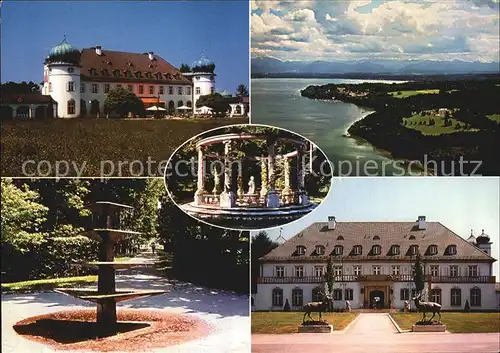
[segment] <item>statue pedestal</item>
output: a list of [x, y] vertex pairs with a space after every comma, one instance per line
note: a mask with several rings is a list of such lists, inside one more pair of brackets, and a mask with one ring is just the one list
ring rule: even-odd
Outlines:
[[235, 196], [233, 192], [231, 191], [227, 192], [225, 192], [221, 193], [220, 198], [220, 207], [223, 208], [233, 208], [235, 205]]
[[332, 333], [333, 331], [333, 326], [331, 325], [326, 324], [324, 325], [299, 325], [298, 328], [298, 333]]
[[440, 324], [431, 324], [427, 325], [413, 325], [412, 328], [412, 332], [445, 332], [446, 330], [446, 325]]
[[266, 203], [266, 207], [269, 208], [279, 208], [280, 206], [280, 199], [278, 194], [274, 191], [270, 191], [267, 195]]

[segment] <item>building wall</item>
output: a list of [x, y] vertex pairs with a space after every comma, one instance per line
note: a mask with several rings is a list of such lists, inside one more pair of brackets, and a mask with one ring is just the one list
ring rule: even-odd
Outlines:
[[[48, 93], [57, 103], [57, 116], [61, 118], [72, 118], [80, 116], [80, 68], [74, 65], [68, 64], [53, 64], [48, 66], [49, 71], [48, 74], [48, 80], [47, 87], [44, 86], [43, 93]], [[68, 101], [72, 99], [75, 101], [75, 107], [74, 114], [68, 114]], [[73, 82], [74, 91], [68, 91], [68, 82]], [[71, 68], [73, 72], [68, 72]]]
[[[205, 95], [209, 95], [215, 92], [215, 76], [211, 74], [207, 73], [202, 73], [198, 74], [192, 74], [193, 90], [193, 96], [194, 106], [196, 106], [196, 102], [198, 101], [199, 97]], [[198, 94], [197, 88], [200, 89]]]
[[[120, 83], [123, 88], [128, 89], [128, 85], [132, 85], [132, 92], [140, 98], [143, 97], [158, 97], [160, 86], [164, 86], [164, 94], [160, 96], [160, 102], [165, 102], [166, 108], [168, 109], [169, 101], [173, 101], [177, 109], [178, 103], [181, 100], [185, 106], [189, 100], [193, 105], [193, 99], [192, 88], [190, 84], [182, 85], [167, 85], [143, 83], [117, 82], [99, 82], [83, 81], [84, 89], [84, 93], [82, 93], [82, 98], [87, 105], [87, 115], [90, 111], [90, 101], [95, 100], [99, 101], [100, 114], [104, 114], [104, 103], [107, 95], [105, 92], [105, 85], [110, 84], [110, 90], [115, 89]], [[92, 84], [98, 84], [98, 92], [93, 94], [92, 90]], [[154, 93], [150, 95], [149, 90], [150, 85], [154, 87]], [[178, 87], [182, 87], [183, 94], [178, 95]], [[144, 88], [143, 93], [139, 93], [139, 87], [141, 84]], [[169, 94], [169, 87], [173, 87], [173, 94]]]

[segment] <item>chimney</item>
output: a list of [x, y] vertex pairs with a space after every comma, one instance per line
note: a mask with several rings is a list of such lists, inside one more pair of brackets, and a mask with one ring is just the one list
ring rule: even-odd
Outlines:
[[95, 49], [96, 54], [100, 56], [101, 54], [102, 56], [101, 46], [96, 46]]
[[329, 216], [328, 219], [328, 230], [334, 230], [336, 227], [336, 218], [333, 216]]
[[426, 217], [424, 216], [419, 216], [418, 219], [418, 229], [421, 230], [425, 230], [426, 228]]
[[149, 52], [148, 54], [149, 60], [152, 60], [150, 61], [154, 60], [154, 53], [153, 52]]

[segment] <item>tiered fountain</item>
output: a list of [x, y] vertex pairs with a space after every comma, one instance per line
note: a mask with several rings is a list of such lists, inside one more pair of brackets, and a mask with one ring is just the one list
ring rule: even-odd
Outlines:
[[91, 206], [94, 229], [86, 233], [85, 235], [100, 242], [99, 253], [99, 261], [87, 263], [88, 266], [98, 266], [98, 284], [97, 289], [69, 288], [57, 288], [56, 291], [65, 294], [81, 299], [97, 303], [97, 320], [98, 332], [99, 338], [116, 334], [117, 330], [117, 324], [116, 303], [123, 301], [163, 294], [168, 292], [163, 290], [152, 290], [116, 289], [115, 276], [115, 269], [120, 268], [127, 268], [147, 265], [150, 263], [140, 262], [114, 262], [114, 244], [120, 241], [130, 237], [139, 235], [141, 233], [121, 229], [121, 222], [123, 215], [120, 211], [134, 209], [130, 206], [109, 202], [97, 202]]

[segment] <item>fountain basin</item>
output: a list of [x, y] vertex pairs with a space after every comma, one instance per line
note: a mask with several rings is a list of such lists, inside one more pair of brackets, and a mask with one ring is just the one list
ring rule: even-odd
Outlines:
[[59, 293], [69, 295], [74, 297], [80, 299], [93, 302], [98, 303], [110, 300], [113, 300], [115, 303], [130, 300], [164, 294], [168, 293], [168, 291], [162, 290], [149, 290], [127, 289], [123, 289], [117, 290], [113, 293], [107, 294], [100, 293], [97, 289], [69, 288], [56, 288], [55, 291]]

